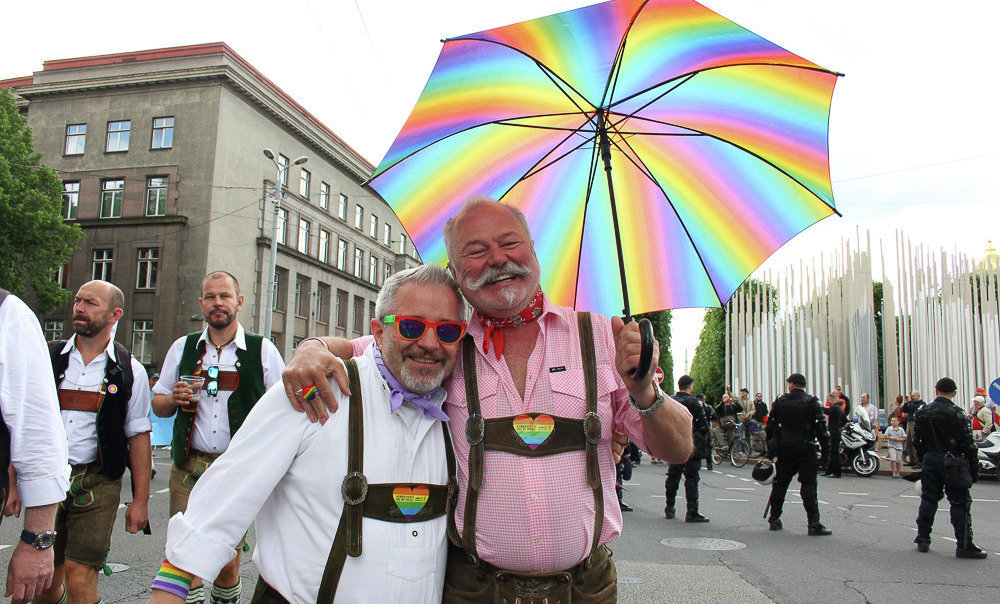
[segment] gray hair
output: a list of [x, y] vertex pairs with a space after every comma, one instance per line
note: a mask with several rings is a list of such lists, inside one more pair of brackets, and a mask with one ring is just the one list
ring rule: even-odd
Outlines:
[[451, 289], [457, 299], [460, 311], [460, 319], [464, 319], [464, 303], [460, 292], [458, 283], [439, 266], [435, 264], [425, 264], [418, 267], [397, 272], [385, 280], [377, 298], [375, 310], [376, 318], [380, 320], [386, 316], [397, 313], [397, 292], [401, 286], [410, 283], [420, 283], [445, 286]]
[[496, 205], [508, 209], [520, 222], [529, 238], [531, 237], [531, 232], [526, 218], [523, 212], [515, 206], [500, 202], [487, 195], [479, 194], [469, 196], [464, 202], [461, 209], [453, 216], [446, 221], [443, 231], [443, 235], [449, 260], [454, 262], [458, 250], [454, 250], [454, 229], [457, 222], [469, 211], [477, 207], [485, 205]]

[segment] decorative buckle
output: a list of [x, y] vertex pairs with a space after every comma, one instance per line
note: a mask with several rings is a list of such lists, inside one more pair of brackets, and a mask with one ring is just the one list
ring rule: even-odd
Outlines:
[[588, 444], [597, 445], [600, 442], [602, 429], [600, 418], [596, 412], [588, 412], [583, 419], [583, 429], [585, 438]]
[[[358, 505], [365, 501], [367, 495], [368, 487], [367, 479], [363, 473], [355, 471], [347, 474], [344, 479], [342, 485], [342, 495], [346, 504], [351, 505]], [[349, 493], [356, 493], [360, 491], [360, 495], [354, 497]]]
[[482, 415], [477, 413], [470, 416], [467, 420], [465, 428], [465, 433], [468, 444], [471, 446], [477, 445], [483, 441], [485, 436], [485, 421]]

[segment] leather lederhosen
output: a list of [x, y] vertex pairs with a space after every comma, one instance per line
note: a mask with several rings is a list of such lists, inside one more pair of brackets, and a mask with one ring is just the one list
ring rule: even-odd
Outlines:
[[[588, 312], [577, 313], [586, 398], [586, 413], [582, 419], [564, 418], [541, 413], [531, 413], [508, 417], [484, 419], [479, 399], [474, 342], [468, 337], [463, 345], [463, 361], [466, 396], [469, 415], [466, 425], [466, 437], [470, 446], [463, 534], [459, 540], [455, 531], [449, 531], [456, 545], [461, 546], [475, 565], [479, 563], [476, 546], [476, 523], [479, 493], [484, 479], [484, 453], [486, 449], [504, 451], [517, 455], [536, 457], [577, 450], [585, 451], [588, 486], [592, 489], [595, 507], [594, 535], [588, 560], [599, 548], [604, 516], [604, 502], [598, 455], [598, 445], [601, 439], [601, 425], [597, 410], [597, 395], [596, 358], [591, 317]], [[449, 524], [454, 525], [453, 515]]]
[[[415, 483], [397, 483], [369, 484], [363, 472], [364, 435], [363, 426], [363, 407], [360, 382], [356, 362], [352, 359], [346, 361], [351, 393], [349, 405], [348, 472], [343, 480], [342, 491], [345, 504], [322, 578], [317, 597], [317, 603], [332, 603], [347, 556], [358, 557], [362, 554], [362, 517], [388, 522], [404, 523], [428, 521], [448, 514], [457, 499], [457, 487], [455, 461], [448, 427], [442, 422], [448, 469], [448, 485], [438, 485]], [[405, 504], [422, 500], [423, 506], [416, 509]]]

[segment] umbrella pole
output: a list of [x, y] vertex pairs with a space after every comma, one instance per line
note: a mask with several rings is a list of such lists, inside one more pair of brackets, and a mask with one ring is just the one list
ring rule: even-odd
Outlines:
[[614, 190], [613, 188], [610, 143], [607, 132], [605, 119], [602, 111], [598, 111], [597, 115], [598, 121], [598, 132], [601, 155], [604, 164], [607, 180], [617, 251], [624, 306], [623, 315], [625, 321], [629, 322], [631, 317], [622, 246]]

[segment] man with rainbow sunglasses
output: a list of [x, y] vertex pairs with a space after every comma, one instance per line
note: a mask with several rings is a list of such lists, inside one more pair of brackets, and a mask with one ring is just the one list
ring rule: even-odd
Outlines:
[[[458, 498], [454, 509], [444, 602], [514, 601], [518, 598], [556, 602], [607, 602], [616, 599], [616, 572], [605, 545], [620, 535], [623, 520], [614, 491], [613, 432], [621, 432], [652, 455], [675, 464], [685, 463], [692, 452], [692, 417], [684, 406], [663, 394], [650, 373], [641, 380], [633, 380], [630, 371], [638, 365], [641, 348], [638, 325], [551, 304], [540, 289], [540, 269], [526, 220], [517, 209], [483, 196], [472, 196], [444, 228], [451, 269], [474, 311], [455, 373], [444, 383], [449, 395], [445, 405], [458, 462]], [[310, 342], [297, 354], [283, 376], [287, 396], [312, 419], [324, 418], [338, 406], [326, 376], [333, 374], [343, 392], [349, 390], [337, 360], [319, 343]], [[328, 339], [323, 342], [340, 356], [352, 356], [365, 342]], [[300, 389], [316, 384], [320, 396], [306, 401]], [[659, 350], [655, 349], [652, 364], [657, 365]]]
[[341, 364], [350, 377], [352, 397], [336, 395], [345, 410], [321, 425], [292, 409], [280, 385], [270, 389], [255, 406], [229, 446], [195, 485], [187, 510], [173, 517], [167, 530], [166, 559], [153, 584], [152, 603], [182, 602], [194, 577], [212, 577], [233, 557], [233, 548], [256, 519], [257, 544], [253, 559], [260, 572], [253, 603], [323, 603], [441, 602], [447, 552], [447, 507], [456, 495], [455, 463], [442, 405], [446, 394], [440, 383], [452, 372], [465, 328], [459, 285], [438, 266], [427, 265], [396, 273], [384, 282], [370, 327], [375, 341], [358, 357]]

